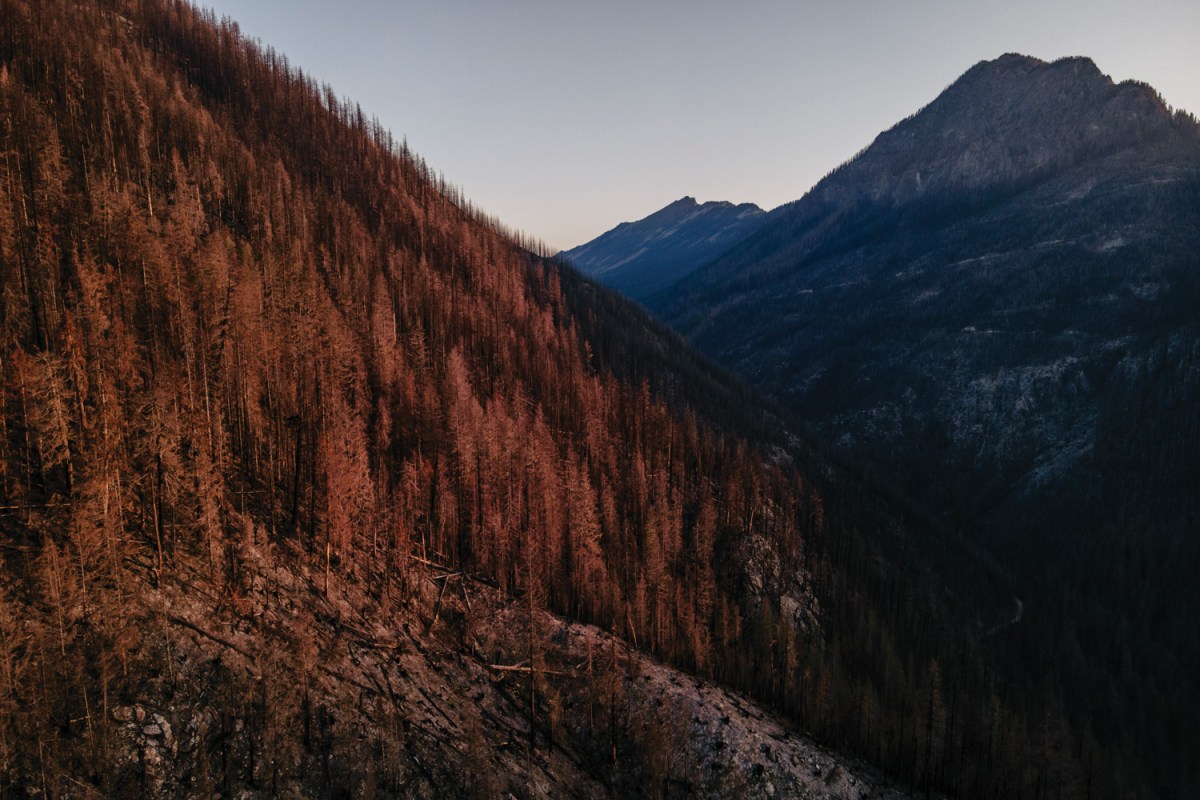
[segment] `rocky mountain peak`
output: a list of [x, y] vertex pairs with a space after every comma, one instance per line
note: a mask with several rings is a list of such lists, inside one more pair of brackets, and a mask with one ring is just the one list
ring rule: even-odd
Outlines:
[[925, 108], [878, 136], [871, 146], [819, 184], [815, 192], [824, 203], [836, 205], [849, 201], [902, 202], [930, 193], [974, 196], [1029, 183], [1094, 157], [1166, 135], [1173, 127], [1172, 113], [1152, 89], [1136, 82], [1115, 83], [1088, 58], [1072, 57], [1050, 62], [1012, 53], [974, 65]]

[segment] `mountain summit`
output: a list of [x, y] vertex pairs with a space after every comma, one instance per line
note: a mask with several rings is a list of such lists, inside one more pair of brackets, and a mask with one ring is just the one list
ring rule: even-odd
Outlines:
[[1144, 84], [1129, 82], [1115, 84], [1089, 59], [1075, 56], [1048, 63], [1028, 56], [1010, 54], [975, 65], [926, 107], [879, 136], [869, 147], [816, 187], [810, 199], [833, 205], [862, 200], [899, 203], [923, 196], [985, 192], [1021, 185], [1103, 154], [1166, 134], [1172, 127], [1172, 114], [1154, 91]]

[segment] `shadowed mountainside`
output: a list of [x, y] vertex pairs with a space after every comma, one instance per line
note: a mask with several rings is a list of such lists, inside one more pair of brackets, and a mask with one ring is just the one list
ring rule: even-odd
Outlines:
[[796, 202], [774, 211], [765, 227], [654, 300], [651, 305], [691, 342], [774, 398], [812, 430], [981, 541], [1014, 577], [1027, 611], [1014, 669], [1060, 676], [1075, 718], [1093, 717], [1124, 752], [1139, 752], [1159, 796], [1190, 796], [1200, 779], [1195, 767], [1200, 749], [1190, 712], [1200, 704], [1200, 652], [1196, 648], [1200, 594], [1189, 577], [1200, 563], [1195, 486], [1200, 485], [1200, 327], [1200, 135], [1193, 117], [1172, 111], [1143, 83], [1115, 84], [1082, 57], [1049, 63], [1012, 54], [975, 66], [920, 112], [900, 123]]

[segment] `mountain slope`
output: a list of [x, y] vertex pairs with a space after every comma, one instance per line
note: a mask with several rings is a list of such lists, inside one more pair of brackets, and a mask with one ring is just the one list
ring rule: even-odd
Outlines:
[[[1194, 527], [1200, 509], [1191, 488], [1200, 478], [1200, 427], [1197, 423], [1200, 281], [1200, 136], [1194, 118], [1171, 112], [1150, 88], [1136, 83], [1114, 84], [1085, 58], [1046, 63], [1013, 54], [974, 67], [923, 110], [892, 128], [794, 204], [776, 210], [762, 229], [661, 296], [653, 307], [693, 343], [767, 392], [814, 430], [977, 537], [1014, 576], [1027, 607], [1025, 669], [1059, 675], [1078, 715], [1097, 715], [1127, 751], [1139, 750], [1159, 796], [1188, 796], [1200, 779], [1193, 766], [1200, 748], [1183, 710], [1200, 702], [1195, 625], [1200, 597], [1186, 577], [1200, 562]], [[1115, 669], [1110, 653], [1127, 653], [1128, 663]]]
[[753, 204], [736, 205], [726, 202], [708, 202], [700, 205], [691, 197], [685, 197], [638, 221], [623, 223], [589, 242], [562, 253], [565, 258], [581, 270], [601, 280], [608, 286], [638, 301], [646, 302], [654, 295], [725, 252], [728, 248], [755, 231], [766, 221], [767, 214]]
[[[827, 744], [872, 759], [895, 780], [957, 792], [1029, 797], [1045, 775], [1072, 787], [1090, 777], [1048, 687], [1011, 686], [991, 670], [980, 638], [1010, 601], [1003, 579], [958, 541], [791, 433], [777, 414], [630, 305], [560, 264], [528, 251], [356, 108], [211, 16], [174, 0], [0, 0], [0, 532], [0, 793], [50, 796], [307, 795], [613, 794], [637, 797], [647, 785], [709, 793], [766, 791], [767, 779], [807, 788], [792, 762], [813, 745], [736, 697], [742, 691]], [[684, 679], [661, 665], [639, 673], [641, 653], [724, 686], [715, 705], [750, 709], [727, 723], [704, 712], [686, 739], [647, 709], [663, 697], [630, 685]], [[854, 796], [869, 775], [842, 757], [836, 771], [820, 756], [822, 791]], [[738, 761], [727, 777], [707, 775], [713, 726], [729, 724]], [[580, 653], [549, 614], [611, 631]]]
[[[977, 460], [985, 471], [1022, 469], [1020, 492], [1029, 491], [1072, 464], [1069, 442], [1086, 442], [1096, 430], [1101, 381], [1128, 350], [1142, 351], [1187, 326], [1187, 308], [1194, 295], [1200, 138], [1192, 119], [1171, 115], [1149, 88], [1133, 84], [1114, 85], [1083, 58], [1044, 64], [1025, 57], [1007, 56], [975, 67], [920, 113], [892, 129], [799, 201], [777, 212], [769, 227], [680, 286], [672, 303], [659, 307], [691, 340], [799, 411], [806, 422], [866, 458], [943, 443], [956, 470]], [[1085, 401], [1056, 402], [1075, 386]], [[1055, 414], [1030, 416], [1047, 403]]]

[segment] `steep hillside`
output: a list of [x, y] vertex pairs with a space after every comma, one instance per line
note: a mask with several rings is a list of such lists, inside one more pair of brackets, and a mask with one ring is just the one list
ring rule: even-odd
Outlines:
[[[371, 585], [347, 581], [327, 592], [319, 588], [324, 576], [258, 529], [231, 543], [239, 561], [240, 589], [231, 602], [202, 559], [180, 550], [160, 582], [139, 587], [136, 605], [125, 609], [139, 620], [138, 644], [127, 663], [139, 683], [97, 698], [86, 723], [91, 752], [67, 762], [49, 761], [25, 788], [29, 794], [74, 796], [84, 786], [112, 797], [198, 797], [361, 796], [376, 792], [391, 797], [601, 797], [658, 795], [712, 798], [766, 796], [905, 799], [871, 768], [819, 747], [792, 724], [719, 685], [680, 673], [596, 629], [523, 607], [477, 576], [436, 568], [374, 573]], [[532, 656], [537, 683], [529, 683]]]
[[1193, 117], [1171, 111], [1145, 84], [1114, 84], [1085, 58], [1046, 63], [1013, 54], [975, 66], [924, 109], [887, 132], [749, 238], [666, 293], [655, 308], [693, 343], [764, 390], [814, 431], [977, 538], [1010, 571], [1025, 602], [1024, 643], [1014, 668], [1060, 676], [1075, 715], [1095, 715], [1123, 749], [1140, 751], [1162, 797], [1193, 792], [1200, 749], [1188, 712], [1200, 703], [1200, 652], [1196, 648], [1200, 594], [1188, 577], [1200, 564], [1195, 485], [1200, 485], [1199, 361], [1200, 345], [1200, 135]]
[[640, 220], [621, 224], [591, 241], [561, 254], [582, 271], [597, 278], [610, 287], [638, 301], [646, 302], [655, 294], [680, 280], [762, 226], [768, 215], [753, 204], [734, 205], [728, 202], [709, 202], [699, 205], [693, 197], [685, 197]]
[[[989, 665], [986, 632], [1009, 615], [1010, 590], [968, 547], [790, 433], [780, 417], [625, 301], [527, 248], [444, 184], [359, 109], [186, 3], [169, 0], [0, 0], [0, 531], [0, 793], [30, 796], [377, 796], [520, 796], [771, 793], [859, 795], [887, 783], [848, 759], [854, 753], [906, 784], [967, 796], [1030, 797], [1049, 784], [1067, 795], [1094, 781], [1125, 797], [1145, 788], [1116, 755], [1065, 723], [1056, 686], [1007, 682]], [[797, 729], [842, 752], [836, 762]], [[685, 692], [682, 669], [704, 678]]]

